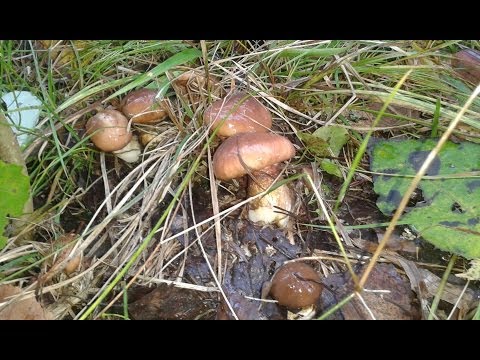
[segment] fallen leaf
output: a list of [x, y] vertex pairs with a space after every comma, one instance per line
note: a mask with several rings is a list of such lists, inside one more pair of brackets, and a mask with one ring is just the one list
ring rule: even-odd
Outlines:
[[[367, 307], [356, 297], [351, 301], [342, 307], [340, 311], [343, 319], [348, 320], [363, 320], [372, 319], [371, 313], [377, 320], [409, 320], [418, 318], [418, 312], [417, 308], [414, 304], [415, 297], [413, 293], [410, 289], [410, 285], [408, 281], [404, 276], [400, 275], [394, 265], [390, 264], [376, 264], [371, 273], [365, 286], [366, 291], [363, 291], [361, 295], [364, 300]], [[322, 294], [323, 308], [329, 308], [352, 292], [354, 286], [348, 273], [341, 273], [328, 276], [322, 283], [331, 291], [324, 291]], [[339, 319], [339, 314], [336, 314], [336, 318]], [[332, 300], [332, 292], [334, 295]], [[333, 298], [335, 302], [332, 303]]]
[[[457, 144], [450, 141], [445, 143], [442, 149], [431, 163], [425, 175], [430, 177], [421, 180], [418, 186], [423, 196], [423, 201], [408, 209], [400, 220], [409, 224], [413, 230], [423, 238], [442, 250], [458, 254], [470, 259], [480, 257], [480, 242], [478, 241], [480, 232], [480, 208], [477, 203], [480, 198], [480, 180], [467, 175], [478, 170], [480, 166], [480, 145], [467, 142]], [[374, 190], [378, 195], [377, 206], [386, 215], [390, 215], [397, 207], [415, 175], [422, 165], [430, 152], [437, 145], [437, 140], [429, 139], [422, 141], [413, 139], [400, 141], [384, 140], [373, 140], [369, 146], [371, 162], [371, 170], [380, 174], [374, 176]]]
[[[238, 220], [232, 220], [228, 225], [240, 246], [232, 246], [232, 251], [238, 259], [232, 266], [228, 268], [224, 276], [223, 287], [224, 292], [230, 304], [239, 319], [247, 320], [268, 319], [286, 319], [286, 313], [276, 303], [259, 301], [262, 297], [262, 291], [265, 283], [270, 281], [275, 269], [286, 261], [297, 257], [302, 249], [297, 245], [291, 245], [283, 232], [277, 228], [261, 227], [254, 225], [249, 222]], [[226, 304], [222, 302], [218, 309], [217, 318], [226, 319], [234, 319]]]
[[[0, 320], [53, 320], [53, 315], [42, 307], [34, 298], [29, 298], [27, 299], [18, 301], [14, 301], [4, 307], [0, 306]], [[23, 293], [21, 288], [6, 284], [7, 285], [0, 285], [0, 303], [8, 301], [10, 297]]]
[[[423, 282], [428, 292], [429, 296], [433, 298], [437, 294], [441, 279], [440, 277], [434, 274], [428, 270], [419, 268], [420, 272], [423, 278]], [[444, 290], [441, 296], [441, 299], [453, 305], [457, 302], [463, 290], [464, 286], [457, 285], [447, 282], [444, 288]], [[478, 305], [478, 295], [471, 289], [467, 288], [460, 301], [458, 304], [458, 306], [464, 314], [470, 310]]]
[[326, 159], [323, 157], [337, 157], [339, 154], [342, 148], [347, 142], [349, 138], [348, 131], [344, 128], [332, 125], [330, 126], [322, 127], [318, 129], [312, 134], [297, 132], [300, 139], [305, 143], [307, 150], [319, 159], [320, 167], [328, 173], [342, 178], [342, 174], [338, 165], [330, 159]]
[[[390, 236], [389, 240], [385, 246], [385, 250], [395, 251], [399, 251], [411, 253], [417, 253], [417, 247], [414, 241], [407, 239], [396, 233], [394, 233]], [[360, 238], [351, 237], [352, 242], [358, 247], [363, 250], [373, 253], [377, 250], [379, 242], [383, 239], [384, 231], [377, 231], [378, 242], [374, 241], [365, 240]]]
[[213, 306], [209, 302], [210, 300], [203, 299], [200, 292], [198, 291], [170, 286], [166, 284], [161, 284], [155, 289], [129, 305], [128, 309], [131, 317], [136, 320], [191, 320], [204, 317]]
[[[441, 281], [440, 277], [434, 274], [427, 269], [419, 268], [413, 261], [407, 260], [400, 256], [395, 254], [384, 254], [385, 258], [401, 266], [405, 271], [412, 285], [412, 290], [416, 292], [421, 304], [422, 310], [423, 318], [428, 318], [429, 312], [429, 302], [437, 293]], [[456, 304], [460, 296], [464, 289], [464, 286], [454, 284], [447, 282], [441, 295], [441, 300], [445, 301], [452, 305]], [[471, 309], [477, 306], [478, 303], [479, 293], [467, 288], [457, 306], [461, 310], [462, 314], [466, 314]]]

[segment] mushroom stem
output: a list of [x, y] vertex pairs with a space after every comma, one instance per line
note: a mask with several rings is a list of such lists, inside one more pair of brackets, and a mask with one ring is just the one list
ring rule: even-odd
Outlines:
[[[281, 186], [261, 197], [253, 200], [249, 203], [248, 210], [248, 217], [253, 223], [276, 224], [281, 228], [289, 228], [290, 218], [287, 214], [292, 211], [294, 204], [294, 196], [292, 191], [287, 184]], [[247, 191], [249, 198], [269, 189], [275, 182], [281, 171], [278, 165], [274, 164], [262, 170], [253, 172], [249, 178]], [[286, 212], [281, 212], [282, 209]]]
[[140, 157], [141, 153], [141, 147], [137, 136], [133, 135], [131, 140], [130, 141], [126, 146], [119, 150], [113, 151], [112, 153], [119, 158], [123, 160], [128, 163], [134, 163], [138, 161]]

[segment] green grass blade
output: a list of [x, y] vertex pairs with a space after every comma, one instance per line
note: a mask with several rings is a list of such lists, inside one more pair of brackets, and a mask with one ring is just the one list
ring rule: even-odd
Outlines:
[[331, 308], [329, 309], [318, 318], [316, 319], [319, 320], [324, 320], [326, 319], [353, 299], [355, 295], [355, 293], [351, 293], [350, 295], [345, 298], [337, 304]]
[[452, 256], [445, 271], [443, 275], [440, 283], [431, 306], [430, 308], [430, 312], [428, 317], [428, 321], [434, 319], [435, 313], [437, 309], [446, 285], [450, 274], [457, 259], [457, 255], [452, 255]]
[[282, 57], [292, 58], [297, 57], [310, 57], [314, 58], [321, 57], [326, 57], [343, 53], [348, 49], [344, 48], [331, 48], [309, 49], [297, 49], [293, 48], [291, 49], [286, 49], [280, 52], [279, 56]]
[[124, 78], [115, 80], [105, 83], [101, 80], [88, 86], [84, 88], [73, 96], [69, 98], [56, 109], [57, 113], [59, 113], [80, 101], [91, 96], [103, 91], [128, 83], [132, 79], [127, 77], [128, 78]]
[[137, 87], [142, 86], [163, 74], [167, 71], [174, 67], [191, 61], [196, 59], [201, 56], [201, 51], [195, 48], [191, 48], [183, 51], [174, 55], [157, 66], [151, 70], [144, 74], [139, 75], [137, 78], [108, 97], [104, 102], [123, 94]]
[[435, 138], [438, 136], [438, 132], [439, 120], [440, 116], [441, 104], [440, 99], [437, 99], [435, 111], [434, 116], [432, 122], [431, 138]]
[[[346, 179], [341, 189], [334, 208], [334, 212], [337, 212], [339, 206], [343, 199], [352, 180], [356, 170], [360, 163], [362, 159], [367, 148], [368, 143], [371, 136], [374, 130], [371, 129], [367, 134], [362, 142], [358, 151], [355, 157]], [[397, 93], [400, 88], [406, 80], [413, 70], [409, 70], [402, 78], [397, 84], [394, 88], [391, 94], [389, 95], [379, 113], [373, 123], [372, 128], [375, 128], [382, 117], [387, 107], [391, 102]]]

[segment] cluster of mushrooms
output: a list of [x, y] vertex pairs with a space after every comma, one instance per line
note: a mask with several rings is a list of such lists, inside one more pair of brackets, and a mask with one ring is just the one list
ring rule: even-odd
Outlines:
[[[216, 101], [204, 112], [204, 123], [221, 138], [224, 140], [215, 152], [213, 159], [213, 167], [216, 178], [226, 181], [249, 174], [247, 193], [249, 197], [255, 196], [269, 189], [277, 180], [281, 172], [281, 162], [291, 159], [295, 154], [295, 149], [290, 140], [285, 137], [270, 132], [272, 125], [272, 118], [269, 110], [253, 97], [245, 93], [239, 93]], [[301, 262], [290, 262], [278, 268], [270, 282], [266, 284], [264, 297], [269, 294], [282, 306], [294, 311], [299, 309], [307, 313], [313, 314], [315, 306], [321, 295], [323, 287], [318, 273], [310, 266]], [[289, 228], [289, 218], [288, 213], [293, 209], [294, 201], [294, 194], [286, 183], [263, 196], [249, 202], [248, 217], [251, 222], [262, 224], [275, 224], [281, 228]]]
[[[213, 166], [215, 177], [220, 180], [226, 181], [248, 175], [248, 184], [247, 193], [249, 197], [254, 197], [268, 190], [278, 181], [282, 171], [281, 163], [295, 157], [295, 148], [288, 138], [271, 132], [272, 117], [268, 109], [259, 101], [247, 93], [239, 92], [220, 99], [211, 104], [206, 110], [203, 117], [204, 124], [222, 140], [213, 157]], [[138, 139], [129, 128], [130, 121], [136, 124], [153, 124], [161, 121], [168, 116], [156, 100], [157, 91], [143, 88], [132, 92], [124, 98], [121, 104], [121, 111], [110, 109], [101, 111], [87, 121], [86, 130], [92, 141], [100, 150], [112, 153], [127, 162], [137, 162], [142, 151]], [[285, 264], [277, 270], [268, 286], [267, 293], [277, 300], [279, 304], [290, 309], [302, 309], [312, 307], [319, 299], [322, 289], [320, 278], [316, 271], [306, 263], [295, 262]], [[248, 217], [250, 221], [263, 225], [274, 224], [281, 228], [288, 228], [290, 223], [288, 213], [292, 211], [294, 204], [294, 194], [288, 185], [284, 184], [262, 196], [254, 199], [248, 203]]]
[[138, 161], [141, 151], [140, 144], [138, 138], [129, 128], [129, 120], [136, 124], [153, 124], [161, 121], [167, 117], [167, 113], [159, 104], [156, 100], [157, 91], [151, 89], [143, 88], [132, 92], [125, 97], [121, 104], [121, 111], [111, 109], [107, 109], [99, 112], [87, 121], [86, 126], [86, 131], [87, 135], [91, 135], [91, 140], [97, 148], [105, 152], [111, 152], [126, 162], [131, 163]]
[[[245, 93], [238, 93], [214, 102], [204, 113], [204, 123], [221, 138], [225, 139], [215, 152], [213, 159], [213, 167], [216, 178], [220, 180], [226, 181], [249, 174], [247, 194], [250, 198], [267, 190], [275, 183], [281, 172], [280, 163], [290, 159], [295, 155], [295, 147], [286, 137], [269, 132], [272, 126], [272, 117], [268, 109], [252, 96]], [[292, 210], [294, 202], [294, 194], [286, 183], [265, 195], [249, 202], [248, 217], [253, 223], [268, 224], [275, 224], [282, 228], [288, 228], [289, 218], [287, 214]]]

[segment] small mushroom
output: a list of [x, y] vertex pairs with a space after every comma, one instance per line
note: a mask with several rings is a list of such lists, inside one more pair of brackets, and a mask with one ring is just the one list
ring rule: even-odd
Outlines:
[[116, 110], [105, 110], [99, 112], [87, 121], [86, 128], [86, 133], [91, 136], [92, 143], [101, 150], [105, 152], [111, 152], [120, 158], [127, 162], [134, 162], [138, 161], [141, 151], [137, 137], [132, 135], [132, 132], [127, 130], [128, 124], [128, 119], [120, 112]]
[[[76, 233], [72, 232], [64, 235], [59, 238], [57, 242], [59, 246], [63, 246], [68, 245], [60, 254], [56, 260], [57, 263], [64, 260], [70, 253], [75, 243], [74, 239], [75, 240], [78, 236]], [[81, 264], [82, 260], [82, 254], [79, 254], [71, 259], [65, 266], [63, 270], [64, 273], [69, 276], [79, 268]]]
[[[250, 198], [266, 190], [271, 186], [280, 173], [280, 168], [277, 164], [291, 158], [295, 155], [295, 149], [292, 143], [285, 137], [271, 133], [245, 133], [230, 137], [219, 146], [213, 157], [213, 167], [216, 178], [223, 180], [228, 180], [249, 174], [249, 185], [247, 191]], [[288, 185], [282, 185], [261, 198], [253, 200], [249, 203], [248, 217], [253, 222], [267, 224], [276, 223], [279, 227], [286, 228], [289, 220], [288, 215], [281, 213], [280, 209], [289, 211], [293, 208], [294, 196]]]
[[128, 120], [123, 114], [116, 110], [105, 110], [97, 113], [96, 115], [89, 119], [86, 125], [86, 133], [91, 136], [91, 141], [101, 150], [105, 152], [111, 152], [122, 149], [124, 147], [132, 140], [132, 133], [127, 130]]
[[266, 132], [272, 127], [272, 118], [270, 113], [266, 107], [259, 101], [250, 95], [245, 93], [238, 93], [219, 100], [211, 104], [204, 114], [204, 122], [207, 126], [211, 126], [212, 131], [219, 127], [217, 134], [222, 137], [229, 137], [241, 133]]
[[172, 84], [177, 92], [183, 96], [187, 96], [191, 106], [192, 105], [196, 105], [200, 103], [202, 99], [206, 97], [208, 93], [216, 95], [222, 94], [223, 90], [219, 83], [218, 79], [211, 74], [209, 74], [207, 79], [205, 71], [194, 69], [196, 70], [189, 70], [183, 73], [173, 80]]
[[272, 278], [270, 290], [270, 295], [281, 305], [291, 310], [303, 309], [315, 305], [319, 299], [323, 289], [319, 275], [311, 266], [301, 262], [290, 262], [283, 265], [277, 270]]
[[160, 122], [168, 116], [168, 114], [156, 100], [157, 91], [151, 89], [143, 88], [130, 93], [122, 100], [122, 112], [135, 123], [148, 124]]

